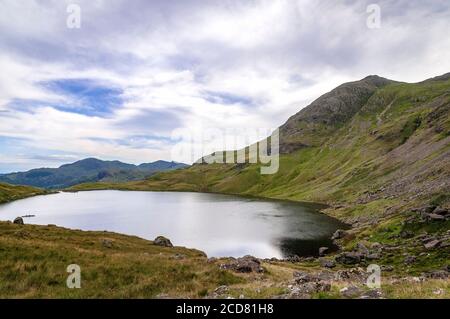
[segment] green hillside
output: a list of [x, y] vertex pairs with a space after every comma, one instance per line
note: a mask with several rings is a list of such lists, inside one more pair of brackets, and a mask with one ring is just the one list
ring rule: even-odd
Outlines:
[[43, 194], [47, 193], [43, 190], [32, 187], [24, 186], [17, 186], [1, 183], [0, 184], [0, 204], [32, 196]]

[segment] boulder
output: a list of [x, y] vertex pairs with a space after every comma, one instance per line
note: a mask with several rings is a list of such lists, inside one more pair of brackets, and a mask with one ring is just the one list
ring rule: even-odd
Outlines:
[[317, 282], [322, 280], [317, 276], [317, 275], [302, 271], [296, 271], [293, 273], [294, 279], [294, 281], [298, 284], [302, 284], [310, 282]]
[[443, 221], [445, 220], [445, 216], [433, 213], [431, 213], [426, 215], [426, 219], [430, 221]]
[[343, 264], [356, 264], [360, 263], [363, 258], [363, 256], [361, 253], [357, 252], [343, 252], [335, 258], [336, 262]]
[[264, 271], [259, 260], [252, 256], [248, 255], [243, 257], [235, 259], [234, 258], [229, 262], [225, 264], [220, 264], [220, 268], [224, 269], [228, 269], [241, 273], [246, 273], [255, 272], [260, 273]]
[[173, 247], [173, 245], [169, 239], [163, 236], [157, 236], [153, 242], [154, 245], [165, 247]]
[[347, 234], [347, 232], [343, 230], [339, 229], [332, 235], [331, 239], [334, 240], [336, 240], [344, 238]]
[[433, 214], [442, 215], [440, 216], [445, 216], [449, 214], [449, 210], [444, 208], [438, 207], [433, 211]]
[[16, 217], [13, 222], [14, 224], [23, 225], [24, 225], [24, 222], [22, 217]]
[[319, 250], [319, 254], [320, 256], [324, 256], [329, 250], [329, 248], [327, 247], [320, 247]]
[[356, 246], [356, 250], [363, 255], [368, 255], [370, 253], [368, 249], [362, 242], [358, 242]]
[[440, 246], [441, 242], [440, 240], [434, 239], [436, 240], [432, 240], [426, 243], [424, 246], [426, 249], [432, 249], [436, 248]]
[[337, 265], [336, 264], [333, 260], [329, 260], [324, 258], [320, 258], [322, 259], [319, 259], [320, 263], [321, 266], [327, 268], [333, 268]]

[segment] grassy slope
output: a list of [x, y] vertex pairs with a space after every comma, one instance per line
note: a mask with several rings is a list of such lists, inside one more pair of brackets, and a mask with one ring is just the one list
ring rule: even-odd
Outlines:
[[[218, 287], [222, 285], [229, 286], [229, 296], [238, 297], [242, 294], [248, 298], [267, 298], [285, 293], [295, 270], [315, 272], [319, 269], [316, 261], [308, 263], [262, 263], [266, 271], [262, 274], [239, 274], [220, 269], [219, 265], [224, 259], [212, 263], [199, 251], [180, 247], [168, 248], [152, 245], [152, 242], [135, 237], [106, 232], [86, 232], [61, 228], [53, 226], [19, 225], [0, 221], [0, 298], [148, 298], [161, 296], [199, 298], [210, 295]], [[428, 280], [422, 283], [407, 281], [401, 284], [395, 281], [394, 274], [383, 276], [383, 288], [384, 296], [390, 298], [422, 297], [427, 298], [447, 298], [450, 294], [450, 280]], [[75, 263], [81, 267], [81, 289], [70, 289], [66, 288], [67, 266]], [[313, 298], [339, 297], [339, 289], [350, 284], [344, 281], [333, 281], [331, 292], [314, 294]], [[112, 247], [108, 248], [103, 245], [104, 240], [112, 241]], [[438, 289], [442, 290], [440, 295], [433, 294]]]
[[0, 204], [28, 197], [47, 193], [45, 191], [37, 188], [26, 186], [15, 186], [7, 184], [1, 183], [0, 184]]

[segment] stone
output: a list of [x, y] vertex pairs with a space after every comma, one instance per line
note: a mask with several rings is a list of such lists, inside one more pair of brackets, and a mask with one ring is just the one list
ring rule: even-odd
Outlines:
[[376, 289], [371, 289], [371, 290], [364, 292], [363, 295], [360, 296], [361, 299], [378, 299], [382, 298], [382, 292], [380, 290]]
[[347, 232], [343, 230], [339, 229], [332, 235], [331, 239], [334, 240], [336, 240], [344, 238], [347, 234]]
[[333, 260], [329, 260], [324, 258], [320, 258], [322, 259], [319, 259], [320, 264], [322, 267], [329, 268], [333, 268], [337, 265], [336, 264]]
[[436, 271], [431, 271], [424, 274], [424, 275], [426, 278], [435, 279], [446, 279], [450, 277], [450, 275], [447, 271], [443, 270], [434, 270]]
[[440, 215], [433, 213], [426, 215], [426, 219], [430, 221], [444, 221], [445, 219], [446, 218], [442, 215]]
[[14, 224], [23, 225], [24, 225], [24, 222], [22, 217], [16, 217], [13, 222]]
[[348, 265], [352, 264], [356, 264], [360, 263], [363, 257], [361, 253], [357, 252], [343, 252], [335, 258], [336, 262], [343, 264], [348, 264]]
[[363, 292], [361, 289], [355, 286], [348, 286], [350, 287], [345, 287], [341, 289], [340, 290], [341, 295], [346, 298], [355, 298], [361, 295]]
[[301, 271], [297, 271], [293, 274], [295, 282], [298, 284], [302, 284], [310, 282], [317, 282], [321, 280], [318, 276], [305, 272]]
[[383, 246], [379, 243], [377, 242], [375, 242], [371, 244], [371, 248], [377, 250], [382, 249]]
[[320, 247], [319, 250], [319, 254], [320, 256], [324, 256], [329, 250], [329, 248], [327, 247]]
[[326, 282], [320, 281], [316, 282], [309, 282], [302, 284], [298, 287], [299, 292], [301, 292], [309, 294], [320, 292], [330, 291], [331, 289], [331, 284]]
[[415, 263], [417, 259], [415, 256], [406, 256], [404, 260], [404, 263], [408, 265]]
[[426, 243], [424, 246], [426, 249], [432, 249], [436, 248], [440, 246], [441, 242], [440, 240], [434, 239], [436, 240], [432, 240]]
[[449, 210], [444, 208], [438, 207], [433, 211], [433, 214], [435, 214], [439, 215], [444, 216], [449, 214]]
[[378, 253], [371, 253], [366, 256], [365, 257], [366, 259], [371, 260], [377, 260], [381, 258], [381, 255]]
[[259, 260], [252, 256], [248, 255], [243, 257], [235, 259], [231, 259], [231, 261], [225, 264], [219, 265], [223, 269], [228, 269], [241, 273], [246, 273], [255, 272], [260, 273], [264, 271]]
[[286, 261], [293, 262], [300, 262], [301, 260], [301, 259], [298, 255], [294, 255], [292, 256], [288, 256], [286, 259]]
[[165, 247], [173, 247], [173, 245], [169, 239], [163, 236], [157, 236], [153, 242], [154, 245]]
[[368, 249], [362, 242], [358, 242], [356, 248], [357, 251], [364, 255], [368, 255], [370, 253]]

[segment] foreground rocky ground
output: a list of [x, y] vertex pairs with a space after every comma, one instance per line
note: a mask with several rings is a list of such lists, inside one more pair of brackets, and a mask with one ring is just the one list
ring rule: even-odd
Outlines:
[[[364, 241], [358, 242], [352, 251], [345, 248], [345, 241], [352, 237], [351, 231], [336, 232], [335, 238], [344, 251], [328, 256], [325, 249], [320, 250], [324, 256], [317, 258], [302, 258], [293, 256], [285, 260], [267, 259], [262, 260], [249, 256], [238, 258], [209, 258], [197, 250], [178, 247], [173, 247], [169, 239], [162, 237], [149, 241], [135, 237], [106, 232], [89, 232], [65, 229], [52, 225], [45, 226], [25, 225], [16, 219], [15, 223], [0, 221], [0, 297], [5, 298], [302, 298], [450, 298], [450, 276], [448, 264], [448, 246], [450, 231], [437, 232], [431, 240], [430, 235], [419, 235], [406, 239], [418, 246], [409, 251], [402, 245]], [[81, 289], [67, 289], [67, 265], [78, 264], [81, 270]], [[366, 268], [370, 264], [378, 264], [381, 268], [381, 288], [370, 289], [366, 284], [371, 272]], [[440, 245], [427, 245], [430, 241], [439, 241]]]

